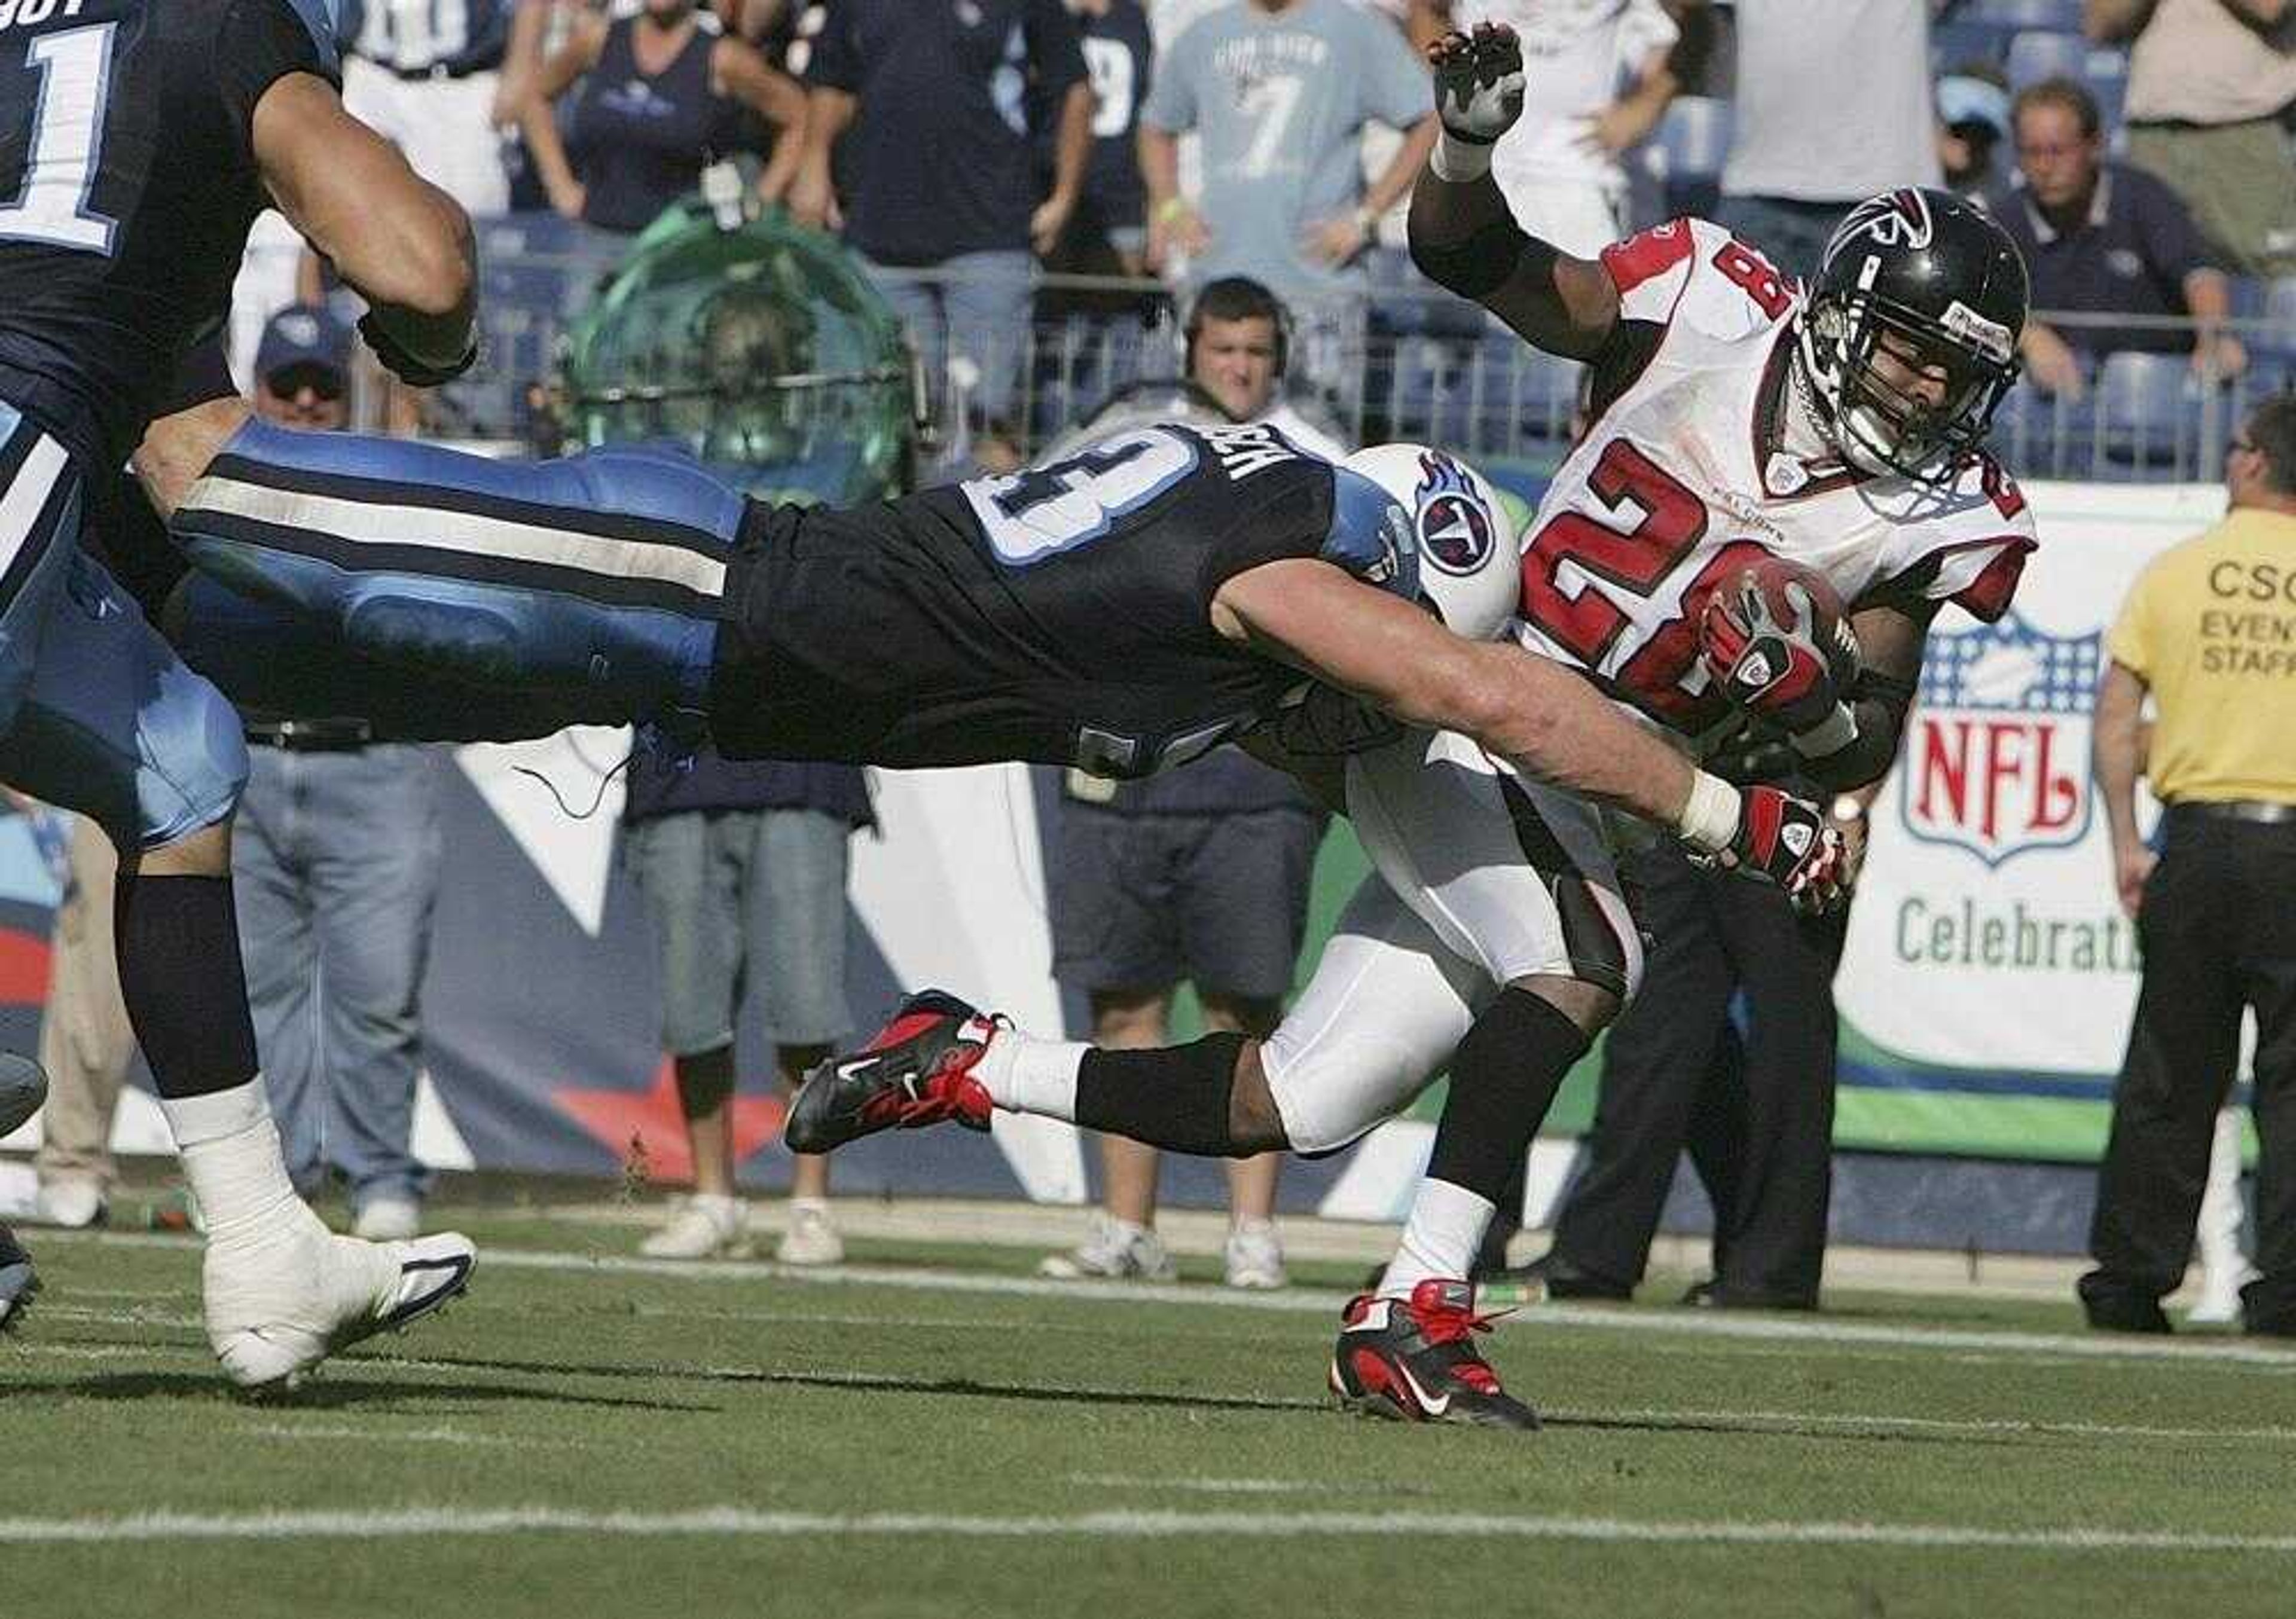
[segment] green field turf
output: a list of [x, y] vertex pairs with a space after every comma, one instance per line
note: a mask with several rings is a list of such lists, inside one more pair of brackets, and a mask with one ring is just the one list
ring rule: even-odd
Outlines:
[[0, 1345], [0, 1615], [1548, 1615], [1578, 1616], [2290, 1615], [2296, 1604], [2296, 1350], [2223, 1336], [2161, 1347], [2085, 1335], [2069, 1308], [1847, 1294], [1816, 1321], [1644, 1311], [1525, 1311], [1486, 1340], [1500, 1370], [1550, 1418], [1538, 1436], [1405, 1427], [1338, 1416], [1321, 1398], [1337, 1288], [1240, 1303], [1210, 1286], [1135, 1293], [1025, 1281], [1026, 1253], [866, 1247], [853, 1270], [827, 1280], [741, 1265], [674, 1270], [630, 1262], [631, 1232], [496, 1214], [469, 1222], [488, 1246], [472, 1294], [446, 1319], [341, 1359], [297, 1397], [250, 1404], [225, 1393], [197, 1327], [196, 1251], [171, 1238], [34, 1236], [51, 1288], [23, 1333]]

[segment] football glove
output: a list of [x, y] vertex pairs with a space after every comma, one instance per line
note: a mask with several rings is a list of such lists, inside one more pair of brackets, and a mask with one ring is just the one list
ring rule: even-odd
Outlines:
[[447, 366], [433, 366], [416, 357], [394, 339], [370, 310], [357, 323], [357, 332], [386, 369], [404, 382], [418, 388], [434, 387], [463, 375], [474, 363], [478, 354], [475, 336], [460, 357]]
[[[1821, 640], [1815, 604], [1803, 585], [1788, 582], [1783, 592], [1794, 612], [1792, 620], [1781, 621], [1768, 597], [1754, 580], [1747, 579], [1736, 590], [1717, 589], [1709, 596], [1700, 620], [1701, 653], [1710, 678], [1736, 706], [1796, 739], [1841, 730], [1849, 714], [1841, 696], [1847, 681], [1855, 678], [1859, 655], [1855, 637], [1846, 621], [1837, 623], [1833, 635]], [[1831, 752], [1855, 736], [1854, 724], [1830, 746], [1803, 752]]]
[[1521, 45], [1513, 29], [1504, 25], [1481, 23], [1470, 34], [1449, 32], [1430, 47], [1437, 108], [1444, 129], [1455, 139], [1475, 146], [1494, 144], [1521, 117], [1526, 98]]
[[1742, 789], [1740, 824], [1730, 843], [1714, 857], [1718, 866], [1783, 888], [1797, 909], [1814, 916], [1832, 909], [1846, 897], [1849, 875], [1847, 846], [1841, 832], [1830, 823], [1820, 808], [1771, 786], [1751, 786]]

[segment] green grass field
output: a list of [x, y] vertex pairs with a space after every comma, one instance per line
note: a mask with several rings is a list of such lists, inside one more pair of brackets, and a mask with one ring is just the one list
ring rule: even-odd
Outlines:
[[175, 1238], [33, 1236], [51, 1287], [24, 1332], [0, 1344], [0, 1615], [123, 1616], [909, 1615], [1000, 1615], [1469, 1614], [1586, 1615], [2284, 1615], [2296, 1611], [2296, 1352], [2226, 1336], [2152, 1346], [2081, 1335], [2070, 1308], [1845, 1294], [1817, 1320], [1546, 1307], [1513, 1317], [1487, 1342], [1495, 1364], [1549, 1416], [1538, 1436], [1405, 1427], [1339, 1416], [1320, 1393], [1343, 1276], [1253, 1303], [1208, 1286], [1135, 1293], [1025, 1280], [1034, 1252], [867, 1247], [834, 1278], [728, 1265], [678, 1270], [630, 1261], [631, 1233], [498, 1212], [465, 1222], [487, 1247], [472, 1294], [445, 1319], [344, 1357], [295, 1397], [249, 1404], [225, 1393], [197, 1328], [196, 1250]]

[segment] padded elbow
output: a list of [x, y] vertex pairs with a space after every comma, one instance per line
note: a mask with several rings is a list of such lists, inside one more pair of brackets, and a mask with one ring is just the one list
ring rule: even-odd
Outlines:
[[1414, 264], [1433, 282], [1463, 297], [1480, 301], [1502, 286], [1513, 272], [1530, 239], [1509, 218], [1487, 224], [1459, 242], [1440, 243], [1430, 242], [1414, 233], [1409, 243]]

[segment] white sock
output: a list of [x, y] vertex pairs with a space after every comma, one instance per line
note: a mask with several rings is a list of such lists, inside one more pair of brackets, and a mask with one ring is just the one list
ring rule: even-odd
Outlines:
[[1010, 1028], [998, 1031], [972, 1072], [999, 1108], [1074, 1122], [1078, 1077], [1082, 1059], [1093, 1048], [1086, 1043], [1037, 1040]]
[[283, 1207], [307, 1212], [290, 1179], [260, 1075], [230, 1089], [189, 1097], [160, 1100], [178, 1146], [184, 1169], [207, 1225], [210, 1243], [258, 1229], [277, 1220]]
[[1377, 1291], [1382, 1297], [1407, 1298], [1419, 1281], [1431, 1278], [1466, 1279], [1496, 1207], [1493, 1202], [1472, 1191], [1428, 1176], [1420, 1182], [1397, 1254], [1386, 1270]]

